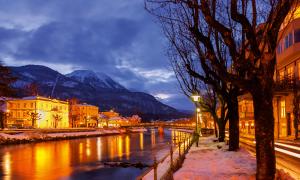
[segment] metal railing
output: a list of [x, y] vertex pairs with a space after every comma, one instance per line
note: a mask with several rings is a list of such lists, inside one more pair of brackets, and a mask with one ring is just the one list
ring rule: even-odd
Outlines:
[[178, 139], [178, 143], [176, 144], [171, 144], [170, 149], [168, 154], [158, 161], [155, 156], [153, 163], [150, 168], [149, 168], [139, 176], [135, 179], [139, 180], [146, 179], [152, 179], [156, 180], [159, 179], [171, 179], [168, 177], [172, 177], [174, 172], [181, 166], [185, 157], [185, 155], [188, 151], [189, 149], [195, 141], [199, 141], [195, 135], [190, 134], [182, 137], [176, 137], [180, 139]]

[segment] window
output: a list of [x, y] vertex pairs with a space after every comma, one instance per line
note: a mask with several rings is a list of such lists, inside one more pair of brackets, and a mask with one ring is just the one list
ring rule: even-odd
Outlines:
[[292, 65], [288, 67], [287, 70], [287, 76], [290, 78], [292, 78], [294, 74], [294, 67]]
[[281, 54], [282, 50], [282, 46], [280, 41], [277, 47], [277, 54]]
[[285, 37], [285, 49], [286, 49], [292, 45], [293, 43], [293, 35], [294, 34], [290, 33], [286, 36]]
[[298, 73], [298, 80], [300, 77], [300, 62], [297, 63]]
[[17, 104], [17, 108], [20, 108], [20, 104], [18, 102]]
[[286, 116], [285, 102], [285, 100], [282, 100], [280, 103], [281, 114], [281, 118], [285, 118]]
[[290, 32], [288, 36], [289, 38], [289, 48], [293, 43], [293, 34], [291, 33]]
[[25, 109], [27, 105], [25, 102], [23, 106]]
[[294, 32], [294, 39], [295, 43], [296, 43], [300, 42], [300, 29], [296, 29]]
[[32, 102], [30, 106], [31, 106], [32, 109], [33, 107], [33, 103]]
[[284, 70], [280, 70], [279, 73], [279, 80], [283, 80], [284, 78]]

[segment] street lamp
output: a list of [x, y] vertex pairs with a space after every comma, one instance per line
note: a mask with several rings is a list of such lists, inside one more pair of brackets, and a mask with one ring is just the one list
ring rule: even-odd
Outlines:
[[[196, 112], [197, 110], [196, 115], [196, 133], [198, 134], [199, 133], [198, 129], [199, 117], [200, 112], [200, 108], [196, 108]], [[201, 134], [201, 131], [200, 132]]]
[[[197, 138], [196, 145], [198, 148], [198, 139], [199, 135], [198, 130], [198, 112], [200, 112], [200, 108], [197, 108], [196, 109], [196, 123], [195, 134]], [[197, 106], [198, 101], [199, 102], [201, 97], [198, 95], [192, 95], [191, 97], [193, 101], [194, 103], [195, 101], [196, 108]]]

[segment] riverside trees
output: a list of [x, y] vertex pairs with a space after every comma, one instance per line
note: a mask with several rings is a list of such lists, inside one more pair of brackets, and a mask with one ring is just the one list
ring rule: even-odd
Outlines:
[[[204, 71], [209, 72], [209, 76], [216, 79], [220, 79], [229, 86], [237, 88], [235, 92], [242, 90], [251, 94], [253, 99], [255, 123], [256, 154], [257, 160], [257, 179], [274, 179], [275, 171], [274, 128], [273, 105], [272, 106], [273, 94], [273, 79], [276, 60], [276, 49], [279, 31], [288, 14], [298, 2], [294, 0], [224, 0], [146, 0], [147, 5], [151, 4], [150, 11], [157, 16], [162, 24], [164, 31], [170, 29], [178, 35], [175, 39], [178, 42], [186, 41], [191, 48], [194, 59], [198, 61], [198, 66], [190, 66], [186, 63], [186, 68], [189, 73], [196, 77]], [[234, 99], [234, 103], [238, 102]]]

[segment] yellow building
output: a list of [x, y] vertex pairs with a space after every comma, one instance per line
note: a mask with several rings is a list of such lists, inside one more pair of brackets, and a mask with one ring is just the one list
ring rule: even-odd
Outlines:
[[70, 126], [73, 127], [98, 127], [99, 112], [99, 108], [96, 106], [90, 105], [85, 103], [81, 104], [77, 104], [79, 103], [75, 100], [71, 100], [70, 103]]
[[68, 102], [39, 96], [30, 96], [32, 97], [27, 97], [20, 99], [11, 99], [6, 101], [6, 110], [7, 114], [6, 121], [7, 127], [25, 127], [46, 128], [69, 128], [69, 120], [68, 116], [69, 112], [69, 106]]

